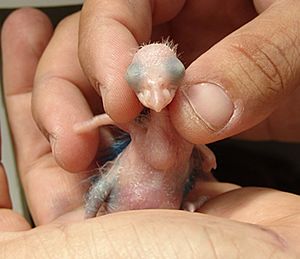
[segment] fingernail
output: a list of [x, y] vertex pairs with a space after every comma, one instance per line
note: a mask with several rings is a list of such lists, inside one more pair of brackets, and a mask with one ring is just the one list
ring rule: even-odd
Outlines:
[[215, 84], [207, 83], [201, 83], [192, 86], [185, 90], [186, 96], [194, 111], [201, 120], [212, 130], [217, 131], [223, 128], [227, 124], [230, 119], [232, 115], [234, 110], [234, 106], [232, 101], [221, 87]]

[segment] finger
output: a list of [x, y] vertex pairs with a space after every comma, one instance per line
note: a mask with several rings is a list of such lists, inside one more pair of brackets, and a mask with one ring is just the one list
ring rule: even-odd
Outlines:
[[26, 166], [30, 165], [49, 150], [49, 146], [35, 125], [32, 118], [30, 105], [31, 99], [31, 91], [33, 78], [37, 63], [42, 52], [48, 41], [52, 31], [51, 24], [47, 17], [36, 10], [32, 9], [23, 9], [15, 11], [9, 16], [3, 25], [2, 32], [3, 75], [5, 99], [7, 107], [9, 123], [13, 134], [15, 150], [19, 168], [24, 171]]
[[57, 163], [66, 170], [78, 172], [87, 169], [95, 157], [98, 145], [98, 131], [94, 130], [81, 135], [76, 133], [73, 129], [73, 124], [85, 121], [93, 116], [93, 111], [97, 113], [101, 112], [102, 105], [100, 98], [89, 83], [83, 74], [80, 67], [77, 55], [78, 32], [79, 14], [74, 14], [66, 19], [58, 25], [55, 32], [40, 61], [36, 74], [33, 94], [32, 107], [34, 117], [39, 126], [48, 138], [51, 144], [52, 151]]
[[191, 64], [187, 69], [184, 86], [171, 104], [170, 109], [171, 118], [175, 126], [182, 136], [194, 143], [207, 143], [237, 134], [256, 125], [270, 115], [282, 101], [293, 92], [299, 83], [298, 74], [300, 70], [300, 63], [298, 59], [299, 39], [295, 35], [299, 34], [298, 20], [300, 8], [300, 3], [296, 1], [278, 1], [256, 18], [221, 41]]
[[231, 258], [235, 257], [246, 258], [262, 258], [271, 257], [275, 254], [277, 258], [294, 258], [295, 250], [299, 250], [297, 244], [295, 247], [287, 245], [282, 238], [272, 231], [254, 225], [241, 223], [197, 213], [190, 213], [179, 211], [148, 210], [144, 211], [135, 211], [112, 214], [84, 222], [61, 226], [50, 226], [46, 228], [38, 228], [33, 232], [23, 233], [23, 237], [5, 243], [5, 254], [0, 254], [4, 258], [15, 258], [28, 251], [28, 247], [35, 247], [34, 255], [39, 258], [46, 253], [52, 255], [57, 254], [59, 258], [66, 253], [69, 257], [78, 257], [113, 258], [214, 258]]
[[105, 111], [109, 114], [112, 119], [120, 123], [127, 122], [136, 116], [141, 109], [140, 105], [135, 94], [127, 85], [124, 78], [125, 72], [132, 59], [132, 53], [141, 43], [150, 41], [152, 25], [160, 23], [170, 19], [176, 15], [182, 7], [185, 1], [181, 0], [173, 1], [169, 0], [157, 1], [142, 0], [126, 1], [121, 0], [113, 1], [102, 1], [90, 0], [85, 1], [81, 15], [79, 43], [79, 55], [81, 64], [86, 74], [92, 83], [95, 89], [101, 93], [103, 99]]
[[212, 215], [254, 224], [266, 225], [264, 224], [275, 222], [285, 217], [285, 215], [300, 215], [300, 210], [299, 206], [294, 206], [300, 202], [300, 197], [296, 195], [271, 189], [254, 187], [233, 189], [232, 190], [219, 195], [205, 203], [198, 211], [202, 213], [206, 213]]
[[[10, 125], [14, 142], [20, 176], [31, 214], [35, 223], [40, 224], [46, 223], [53, 220], [69, 211], [82, 205], [84, 193], [87, 187], [81, 183], [86, 174], [79, 174], [73, 175], [59, 168], [53, 159], [49, 144], [45, 138], [40, 132], [33, 120], [31, 112], [31, 95], [34, 73], [38, 62], [43, 51], [47, 44], [52, 33], [52, 26], [49, 20], [44, 14], [37, 10], [33, 9], [21, 9], [11, 14], [4, 23], [2, 33], [3, 66], [5, 95]], [[15, 73], [17, 67], [18, 73]]]

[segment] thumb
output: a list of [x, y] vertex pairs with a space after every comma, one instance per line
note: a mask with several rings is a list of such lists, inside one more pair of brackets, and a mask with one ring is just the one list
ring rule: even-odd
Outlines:
[[256, 125], [269, 116], [274, 110], [296, 87], [299, 82], [300, 63], [299, 59], [300, 41], [298, 35], [300, 35], [299, 19], [300, 1], [276, 1], [255, 19], [225, 38], [196, 60], [187, 68], [185, 80], [182, 88], [170, 106], [170, 112], [173, 123], [180, 134], [188, 140], [194, 143], [206, 143], [232, 136]]

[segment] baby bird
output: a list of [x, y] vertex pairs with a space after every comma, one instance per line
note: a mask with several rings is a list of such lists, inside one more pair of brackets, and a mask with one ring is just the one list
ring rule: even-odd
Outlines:
[[[140, 47], [134, 56], [132, 61], [127, 70], [125, 77], [128, 84], [135, 92], [139, 100], [146, 108], [137, 118], [123, 127], [128, 131], [131, 140], [121, 153], [112, 161], [107, 162], [99, 171], [99, 175], [95, 178], [88, 191], [86, 198], [85, 214], [86, 218], [94, 217], [99, 213], [109, 213], [123, 210], [156, 208], [167, 209], [180, 209], [185, 201], [185, 196], [193, 186], [193, 182], [201, 172], [209, 173], [211, 169], [216, 167], [214, 154], [205, 146], [201, 145], [198, 152], [192, 143], [188, 142], [179, 135], [171, 123], [167, 106], [173, 99], [181, 83], [185, 73], [185, 67], [177, 57], [175, 49], [170, 43], [154, 43]], [[81, 134], [102, 125], [113, 124], [108, 115], [99, 115], [88, 121], [83, 122], [74, 126], [75, 131]]]

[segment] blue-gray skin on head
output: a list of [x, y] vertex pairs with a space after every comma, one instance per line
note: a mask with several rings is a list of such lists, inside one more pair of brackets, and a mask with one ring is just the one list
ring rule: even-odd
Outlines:
[[140, 84], [142, 80], [142, 65], [138, 63], [134, 63], [130, 64], [127, 70], [125, 78], [128, 84], [135, 92], [139, 91], [140, 87]]
[[[172, 57], [168, 59], [167, 58], [165, 65], [165, 71], [168, 75], [170, 82], [171, 82], [175, 84], [182, 79], [185, 73], [185, 68], [181, 61], [176, 57]], [[143, 79], [143, 68], [142, 64], [138, 63], [131, 63], [128, 68], [126, 74], [126, 80], [130, 87], [131, 86], [135, 91], [139, 91], [140, 86]]]
[[170, 81], [176, 83], [181, 81], [184, 76], [185, 72], [185, 68], [181, 61], [176, 57], [172, 57], [166, 60], [166, 62], [165, 67], [166, 65], [166, 73], [167, 71], [170, 78]]
[[125, 77], [128, 84], [135, 92], [140, 101], [144, 106], [156, 111], [159, 112], [171, 102], [185, 74], [185, 68], [181, 61], [176, 56], [175, 52], [166, 44], [151, 44], [143, 47], [137, 52], [127, 70]]

